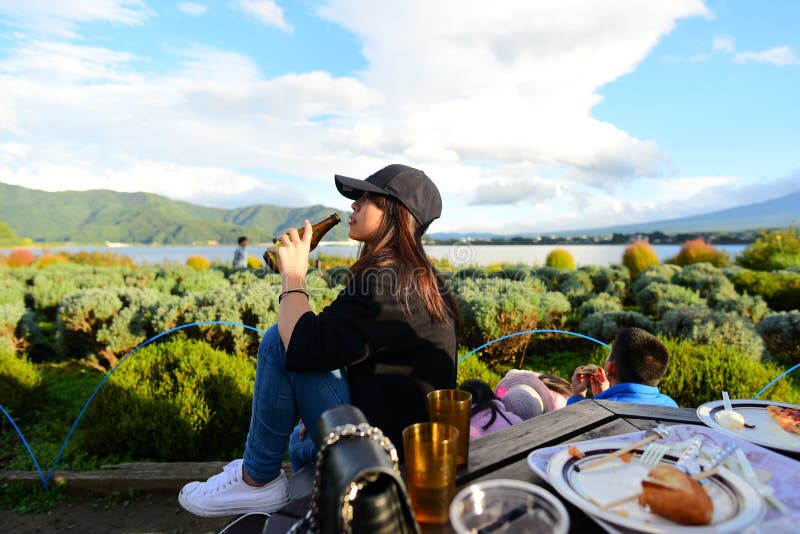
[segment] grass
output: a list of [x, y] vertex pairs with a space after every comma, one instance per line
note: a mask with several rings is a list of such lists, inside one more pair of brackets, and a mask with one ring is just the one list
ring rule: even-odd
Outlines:
[[[89, 396], [104, 377], [100, 372], [86, 367], [77, 362], [41, 363], [43, 376], [38, 404], [28, 410], [15, 415], [15, 420], [37, 458], [40, 466], [45, 475], [50, 468], [72, 425]], [[13, 428], [4, 419], [0, 426], [0, 469], [34, 471], [33, 462]], [[91, 470], [108, 463], [117, 463], [125, 459], [113, 453], [103, 457], [91, 456], [76, 447], [77, 440], [75, 434], [85, 431], [79, 423], [57, 466], [58, 470]]]
[[0, 510], [9, 510], [21, 513], [40, 513], [50, 511], [58, 504], [67, 500], [66, 489], [66, 483], [59, 482], [51, 486], [50, 491], [42, 491], [40, 487], [25, 483], [0, 483]]

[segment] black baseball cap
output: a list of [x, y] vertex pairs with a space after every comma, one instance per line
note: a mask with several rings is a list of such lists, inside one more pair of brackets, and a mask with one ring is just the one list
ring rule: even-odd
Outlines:
[[393, 197], [405, 205], [421, 225], [426, 226], [441, 216], [442, 203], [440, 194], [437, 187], [423, 171], [401, 164], [392, 164], [380, 170], [363, 180], [343, 176], [335, 174], [335, 181], [338, 191], [345, 197], [356, 200], [366, 191]]

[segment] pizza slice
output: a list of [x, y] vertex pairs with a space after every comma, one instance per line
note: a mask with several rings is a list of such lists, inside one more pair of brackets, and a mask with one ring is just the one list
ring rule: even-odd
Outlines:
[[769, 414], [775, 422], [779, 424], [785, 431], [795, 434], [800, 435], [800, 410], [773, 405], [769, 405], [767, 408]]

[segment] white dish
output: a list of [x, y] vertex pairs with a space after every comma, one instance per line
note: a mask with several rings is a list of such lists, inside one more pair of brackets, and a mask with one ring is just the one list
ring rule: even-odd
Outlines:
[[[647, 475], [648, 469], [639, 462], [637, 456], [627, 463], [619, 459], [613, 459], [598, 467], [584, 471], [578, 471], [575, 467], [603, 456], [626, 446], [627, 442], [605, 442], [595, 444], [583, 444], [579, 448], [586, 456], [582, 459], [573, 458], [566, 448], [552, 456], [547, 467], [547, 476], [553, 488], [565, 498], [590, 516], [639, 532], [654, 533], [709, 534], [738, 533], [761, 520], [765, 512], [765, 506], [762, 498], [746, 481], [725, 469], [720, 469], [719, 474], [709, 478], [709, 493], [714, 504], [714, 512], [712, 523], [706, 526], [684, 526], [651, 513], [635, 501], [621, 505], [611, 510], [602, 510], [597, 506], [641, 492], [641, 482]], [[672, 464], [677, 459], [667, 455], [661, 463]]]
[[719, 400], [706, 403], [697, 408], [698, 418], [709, 427], [759, 445], [790, 452], [800, 452], [800, 435], [790, 433], [782, 429], [770, 416], [766, 409], [768, 405], [773, 405], [796, 409], [800, 409], [797, 405], [771, 401], [751, 400], [731, 400], [732, 408], [743, 416], [747, 423], [756, 427], [733, 430], [723, 426], [716, 422], [714, 415], [724, 409], [723, 401]]

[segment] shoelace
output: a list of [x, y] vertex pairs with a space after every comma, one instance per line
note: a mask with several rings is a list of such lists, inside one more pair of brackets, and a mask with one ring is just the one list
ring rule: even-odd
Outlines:
[[217, 492], [231, 484], [238, 482], [239, 474], [241, 470], [242, 459], [238, 459], [231, 462], [224, 467], [222, 472], [209, 478], [204, 485], [202, 489], [204, 495], [208, 495]]

